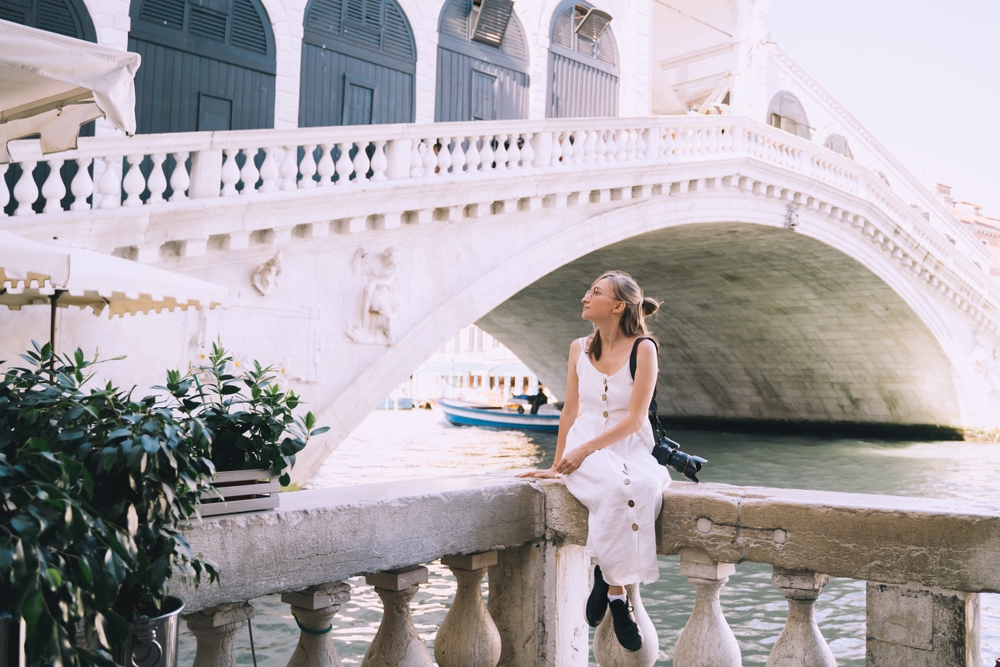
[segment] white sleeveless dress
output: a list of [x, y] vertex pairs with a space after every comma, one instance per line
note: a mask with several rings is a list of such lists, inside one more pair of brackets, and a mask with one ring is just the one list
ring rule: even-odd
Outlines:
[[[596, 559], [605, 580], [611, 585], [625, 585], [657, 581], [659, 574], [656, 552], [655, 523], [662, 506], [662, 494], [670, 482], [669, 473], [652, 457], [653, 433], [647, 418], [639, 431], [588, 456], [577, 470], [563, 477], [569, 492], [589, 509], [587, 555]], [[628, 362], [610, 377], [597, 370], [586, 353], [587, 338], [580, 341], [583, 346], [577, 365], [580, 408], [579, 415], [567, 435], [565, 449], [567, 453], [605, 432], [628, 415], [633, 383]]]

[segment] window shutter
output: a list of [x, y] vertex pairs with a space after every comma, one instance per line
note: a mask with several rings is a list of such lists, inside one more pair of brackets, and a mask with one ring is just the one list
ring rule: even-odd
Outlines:
[[78, 28], [74, 19], [71, 9], [64, 0], [41, 0], [39, 5], [38, 22], [38, 28], [47, 31], [71, 37], [78, 37]]
[[440, 30], [442, 34], [446, 34], [463, 39], [468, 39], [468, 19], [471, 12], [471, 0], [451, 0], [447, 5], [443, 11]]
[[267, 54], [267, 37], [262, 20], [250, 0], [235, 0], [233, 10], [233, 21], [231, 43], [234, 46], [257, 52], [263, 54]]
[[409, 60], [415, 60], [415, 49], [412, 36], [399, 6], [395, 2], [386, 4], [385, 13], [385, 25], [383, 39], [383, 47], [386, 52]]
[[552, 42], [567, 49], [574, 49], [573, 38], [574, 34], [573, 27], [573, 21], [575, 10], [575, 6], [570, 6], [556, 18], [553, 33]]
[[225, 42], [226, 38], [227, 16], [195, 6], [192, 6], [190, 15], [189, 32], [194, 35], [205, 37], [216, 41]]
[[184, 0], [146, 0], [143, 4], [140, 15], [141, 19], [148, 22], [179, 29], [183, 29], [185, 5]]
[[341, 27], [343, 7], [341, 0], [314, 0], [310, 4], [305, 24], [307, 28], [339, 36], [341, 32]]

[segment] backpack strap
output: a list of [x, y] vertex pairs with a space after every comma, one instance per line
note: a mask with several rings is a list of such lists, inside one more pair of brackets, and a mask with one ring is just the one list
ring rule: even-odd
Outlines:
[[[657, 414], [658, 408], [656, 401], [657, 387], [655, 384], [649, 408], [648, 417], [654, 433], [654, 442], [659, 442], [665, 435], [662, 431]], [[637, 363], [637, 352], [639, 343], [645, 340], [651, 340], [656, 347], [656, 341], [648, 337], [640, 337], [635, 342], [630, 357], [629, 363], [631, 376], [634, 382]]]
[[631, 352], [629, 361], [630, 373], [634, 382], [637, 365], [637, 352], [639, 344], [644, 340], [650, 340], [656, 345], [656, 341], [649, 337], [639, 337], [635, 342]]

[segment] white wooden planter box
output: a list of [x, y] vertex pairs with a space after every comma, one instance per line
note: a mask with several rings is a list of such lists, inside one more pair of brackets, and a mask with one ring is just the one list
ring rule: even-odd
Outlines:
[[221, 500], [215, 492], [202, 493], [199, 513], [204, 517], [253, 511], [269, 510], [279, 506], [279, 478], [274, 470], [253, 469], [246, 470], [217, 472], [213, 485], [222, 496]]

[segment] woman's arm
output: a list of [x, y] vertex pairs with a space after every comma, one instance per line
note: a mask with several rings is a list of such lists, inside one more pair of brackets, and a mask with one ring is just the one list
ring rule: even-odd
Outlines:
[[658, 371], [656, 346], [648, 339], [640, 342], [637, 352], [637, 360], [635, 377], [629, 405], [629, 414], [620, 422], [597, 437], [570, 452], [566, 458], [561, 458], [558, 450], [554, 469], [563, 474], [569, 474], [575, 471], [590, 454], [611, 445], [639, 431], [648, 417], [648, 411], [656, 384]]
[[579, 383], [576, 369], [578, 360], [582, 351], [582, 347], [578, 339], [571, 344], [569, 356], [566, 392], [563, 407], [560, 414], [556, 451], [553, 466], [547, 470], [538, 470], [520, 474], [518, 477], [554, 478], [560, 474], [555, 470], [562, 459], [567, 435], [579, 414]]

